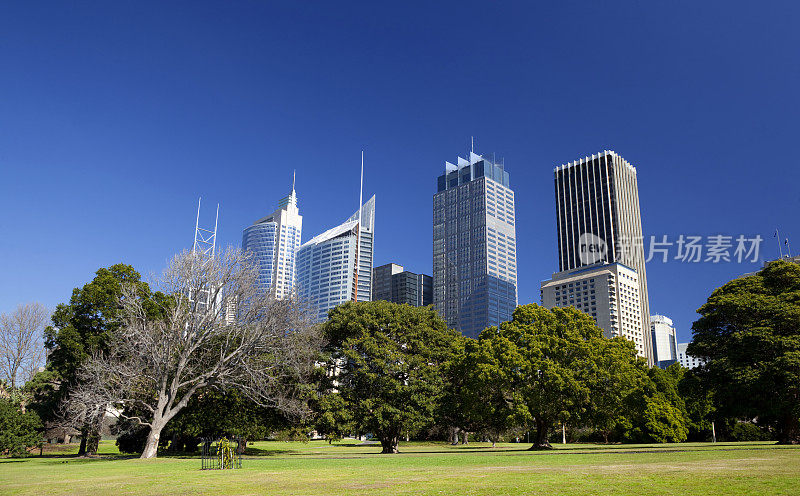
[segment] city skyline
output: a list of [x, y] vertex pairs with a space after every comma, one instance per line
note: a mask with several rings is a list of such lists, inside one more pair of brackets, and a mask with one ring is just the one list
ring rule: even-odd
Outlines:
[[[791, 22], [800, 11], [795, 3], [773, 11], [750, 3], [710, 3], [688, 9], [655, 4], [431, 6], [394, 12], [377, 6], [367, 19], [330, 6], [230, 5], [223, 11], [198, 3], [190, 14], [175, 5], [160, 5], [157, 13], [137, 5], [9, 5], [1, 20], [5, 42], [0, 58], [10, 77], [0, 80], [2, 120], [0, 124], [0, 204], [6, 241], [0, 247], [0, 311], [12, 310], [19, 302], [39, 300], [51, 307], [68, 300], [73, 288], [87, 283], [98, 268], [128, 262], [146, 277], [161, 271], [171, 254], [191, 247], [197, 200], [220, 205], [218, 246], [239, 245], [243, 230], [285, 195], [290, 172], [296, 168], [306, 233], [322, 232], [357, 209], [357, 171], [352, 168], [361, 149], [377, 164], [364, 185], [381, 203], [374, 266], [396, 261], [415, 273], [431, 273], [430, 232], [413, 226], [431, 224], [430, 201], [441, 158], [468, 154], [473, 135], [477, 154], [498, 150], [512, 166], [516, 197], [519, 303], [538, 302], [540, 282], [555, 270], [552, 169], [567, 159], [614, 148], [638, 168], [644, 236], [760, 235], [765, 239], [755, 263], [649, 262], [647, 268], [651, 312], [667, 315], [674, 320], [679, 342], [689, 341], [696, 310], [716, 287], [779, 256], [775, 228], [799, 250], [800, 171], [789, 166], [770, 173], [763, 165], [793, 154], [797, 125], [793, 120], [800, 69], [792, 63], [800, 36]], [[486, 22], [498, 36], [454, 38], [451, 31], [479, 19]], [[213, 212], [206, 208], [200, 223], [213, 226]], [[564, 40], [565, 29], [583, 34]]]

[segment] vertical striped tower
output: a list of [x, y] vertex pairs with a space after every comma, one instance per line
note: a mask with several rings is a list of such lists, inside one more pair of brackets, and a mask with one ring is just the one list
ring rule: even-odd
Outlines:
[[[649, 304], [637, 179], [637, 171], [630, 163], [613, 151], [608, 150], [601, 153], [559, 166], [554, 169], [559, 259], [559, 271], [571, 270], [600, 260], [587, 259], [587, 240], [602, 240], [604, 245], [599, 259], [610, 263], [621, 263], [636, 270], [640, 289], [642, 331], [650, 333]], [[646, 359], [653, 366], [653, 353], [651, 340], [643, 337]]]

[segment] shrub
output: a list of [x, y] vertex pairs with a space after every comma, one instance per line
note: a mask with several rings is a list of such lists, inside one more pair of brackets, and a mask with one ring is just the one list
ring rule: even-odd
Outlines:
[[12, 456], [21, 456], [27, 454], [28, 449], [41, 445], [42, 440], [41, 436], [42, 424], [37, 414], [32, 411], [23, 412], [18, 404], [9, 399], [0, 399], [0, 453], [8, 453]]

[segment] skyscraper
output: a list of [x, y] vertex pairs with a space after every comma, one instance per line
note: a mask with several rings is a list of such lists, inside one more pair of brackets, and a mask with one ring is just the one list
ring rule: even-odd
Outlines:
[[640, 303], [639, 314], [641, 325], [635, 336], [637, 342], [641, 341], [644, 347], [644, 356], [653, 364], [652, 342], [648, 335], [650, 328], [648, 295], [636, 169], [623, 158], [613, 151], [604, 151], [598, 154], [554, 168], [559, 262], [559, 271], [567, 271], [600, 262], [620, 263], [636, 271], [638, 278]]
[[271, 214], [258, 220], [243, 231], [242, 246], [243, 251], [252, 253], [258, 266], [259, 274], [258, 284], [261, 290], [270, 292], [279, 299], [289, 295], [294, 287], [296, 253], [300, 245], [302, 226], [302, 217], [299, 213], [296, 194], [293, 180], [292, 189], [289, 195], [279, 201], [277, 210]]
[[403, 266], [392, 263], [373, 268], [373, 285], [372, 300], [384, 300], [400, 304], [408, 304], [412, 306], [426, 306], [432, 304], [432, 277], [424, 274], [418, 274], [404, 270]]
[[459, 157], [456, 165], [446, 161], [444, 174], [438, 177], [438, 187], [433, 199], [433, 298], [435, 307], [450, 327], [474, 338], [485, 328], [509, 320], [517, 302], [516, 246], [514, 193], [509, 186], [509, 174], [505, 171], [503, 162], [470, 152], [469, 160]]
[[655, 365], [661, 368], [666, 368], [674, 363], [678, 362], [678, 356], [676, 335], [676, 331], [670, 318], [662, 315], [650, 315], [651, 327], [652, 343]]
[[324, 232], [301, 245], [297, 253], [297, 284], [299, 296], [312, 307], [315, 322], [322, 322], [327, 319], [327, 314], [329, 310], [347, 301], [371, 301], [375, 205], [374, 195], [355, 213], [343, 223]]

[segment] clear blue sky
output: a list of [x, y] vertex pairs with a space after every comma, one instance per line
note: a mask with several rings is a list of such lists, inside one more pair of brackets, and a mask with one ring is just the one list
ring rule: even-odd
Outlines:
[[[359, 154], [366, 150], [365, 193], [377, 195], [375, 263], [397, 262], [414, 271], [431, 272], [432, 196], [444, 162], [465, 154], [474, 134], [477, 152], [503, 156], [517, 197], [519, 303], [539, 302], [539, 283], [557, 269], [552, 167], [607, 148], [617, 151], [638, 168], [644, 234], [762, 234], [762, 258], [776, 258], [775, 226], [800, 249], [800, 173], [798, 169], [800, 61], [800, 2], [758, 2], [418, 2], [346, 4], [342, 2], [183, 2], [5, 2], [0, 16], [0, 312], [34, 299], [51, 306], [68, 299], [72, 288], [88, 282], [97, 268], [120, 262], [130, 263], [146, 275], [161, 270], [170, 255], [191, 245], [198, 196], [204, 197], [203, 223], [212, 223], [215, 203], [220, 202], [219, 241], [238, 246], [243, 228], [271, 210], [288, 189], [295, 168], [305, 240], [349, 216], [357, 207]], [[761, 264], [670, 264], [648, 263], [651, 311], [672, 316], [684, 341], [698, 309], [713, 288]]]

